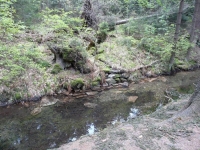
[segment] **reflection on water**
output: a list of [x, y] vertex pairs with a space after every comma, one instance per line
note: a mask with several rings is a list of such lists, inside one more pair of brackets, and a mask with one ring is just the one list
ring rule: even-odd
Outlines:
[[93, 123], [92, 123], [88, 125], [87, 124], [88, 128], [87, 130], [89, 135], [92, 135], [96, 132], [94, 131], [98, 129], [95, 129], [95, 127]]
[[11, 108], [1, 108], [0, 113], [1, 116], [0, 121], [0, 149], [1, 147], [2, 141], [6, 140], [8, 143], [4, 148], [4, 150], [14, 147], [21, 150], [34, 150], [51, 148], [55, 148], [64, 143], [75, 141], [82, 135], [92, 135], [100, 130], [104, 128], [109, 124], [114, 124], [118, 122], [124, 122], [128, 119], [136, 117], [139, 113], [138, 109], [134, 108], [132, 104], [122, 101], [99, 102], [95, 108], [89, 108], [84, 106], [84, 103], [90, 101], [90, 99], [86, 99], [80, 100], [80, 99], [73, 102], [64, 103], [59, 103], [56, 105], [43, 108], [41, 113], [33, 117], [30, 113], [33, 108], [26, 108], [20, 105], [14, 106], [9, 107]]

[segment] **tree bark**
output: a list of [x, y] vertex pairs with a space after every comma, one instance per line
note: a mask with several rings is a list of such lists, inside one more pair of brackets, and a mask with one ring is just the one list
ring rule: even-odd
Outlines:
[[174, 43], [173, 52], [172, 50], [171, 55], [169, 63], [169, 69], [170, 73], [174, 70], [173, 68], [175, 56], [176, 46], [178, 40], [180, 27], [181, 23], [183, 10], [184, 6], [184, 0], [181, 0], [180, 2], [178, 15], [177, 17], [176, 28], [174, 36]]
[[[195, 7], [192, 23], [190, 33], [190, 42], [196, 46], [197, 40], [199, 40], [200, 38], [200, 0], [195, 0]], [[190, 56], [191, 52], [193, 49], [192, 45], [190, 48], [189, 46], [189, 48], [186, 55], [186, 60], [190, 60]]]
[[92, 5], [90, 0], [85, 0], [83, 7], [83, 11], [81, 15], [81, 19], [84, 19], [85, 21], [84, 25], [88, 26], [86, 27], [91, 27], [95, 29], [97, 28], [97, 21], [96, 17], [93, 12]]

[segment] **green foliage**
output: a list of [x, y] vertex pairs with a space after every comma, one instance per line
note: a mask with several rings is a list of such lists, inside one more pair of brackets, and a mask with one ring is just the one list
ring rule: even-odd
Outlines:
[[129, 47], [129, 49], [134, 46], [135, 46], [139, 43], [138, 40], [137, 40], [130, 36], [128, 36], [122, 39], [120, 39], [119, 43], [123, 46], [127, 46], [128, 49]]
[[134, 20], [131, 21], [128, 23], [122, 26], [122, 31], [123, 31], [125, 35], [132, 36], [142, 34], [142, 33], [144, 30], [144, 25], [143, 27], [144, 22], [143, 24], [142, 20], [138, 21], [132, 21]]
[[49, 30], [53, 30], [53, 31], [61, 29], [65, 29], [63, 30], [69, 34], [67, 35], [73, 35], [73, 31], [79, 31], [82, 27], [82, 20], [79, 18], [78, 17], [74, 18], [69, 16], [72, 12], [66, 12], [62, 10], [57, 10], [45, 9], [47, 10], [43, 10], [41, 15], [42, 17], [42, 26], [43, 26]]
[[16, 11], [16, 12], [15, 16], [14, 14], [15, 20], [24, 22], [25, 25], [29, 26], [33, 24], [34, 23], [38, 23], [39, 21], [40, 16], [39, 12], [41, 8], [39, 7], [42, 5], [42, 1], [40, 0], [17, 0], [14, 4], [13, 6]]
[[2, 77], [1, 75], [0, 82], [2, 84], [9, 84], [16, 80], [14, 79], [17, 78], [25, 73], [27, 68], [34, 68], [40, 70], [40, 69], [44, 70], [44, 62], [46, 62], [42, 59], [43, 55], [37, 48], [35, 48], [31, 45], [22, 45], [12, 46], [8, 46], [1, 44], [0, 45], [0, 68], [2, 68], [1, 71]]
[[104, 32], [107, 33], [109, 29], [109, 26], [107, 22], [103, 22], [99, 24], [99, 30], [100, 32]]
[[53, 74], [57, 74], [63, 70], [60, 66], [59, 64], [55, 64], [51, 72]]
[[21, 29], [25, 27], [20, 24], [22, 23], [15, 23], [13, 17], [14, 19], [13, 15], [15, 11], [14, 10], [12, 6], [12, 4], [16, 1], [14, 0], [15, 1], [9, 0], [1, 0], [0, 7], [1, 8], [0, 11], [0, 38], [3, 39], [11, 38], [13, 35], [14, 34], [18, 33], [20, 30]]

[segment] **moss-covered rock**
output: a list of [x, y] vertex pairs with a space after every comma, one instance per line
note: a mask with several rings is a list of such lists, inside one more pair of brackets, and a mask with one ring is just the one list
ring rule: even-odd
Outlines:
[[[68, 41], [70, 42], [61, 42], [61, 44], [48, 44], [49, 48], [54, 54], [55, 58], [54, 59], [59, 65], [60, 63], [61, 68], [65, 69], [69, 67], [73, 67], [73, 68], [78, 70], [82, 73], [90, 73], [92, 68], [89, 67], [87, 63], [88, 62], [86, 49], [84, 47], [83, 42], [81, 39], [77, 38], [73, 38]], [[54, 71], [53, 72], [55, 75]]]
[[71, 85], [72, 88], [75, 89], [82, 89], [82, 88], [84, 85], [84, 80], [82, 78], [78, 78], [74, 80], [72, 80]]
[[57, 74], [63, 70], [59, 64], [55, 64], [51, 72], [53, 74]]
[[17, 94], [16, 92], [14, 96], [16, 100], [20, 100], [22, 97], [20, 93], [18, 91]]
[[120, 78], [114, 78], [117, 83], [119, 83], [121, 81]]

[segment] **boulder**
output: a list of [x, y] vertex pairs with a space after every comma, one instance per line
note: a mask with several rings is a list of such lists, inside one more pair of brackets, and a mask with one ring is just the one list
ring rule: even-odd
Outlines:
[[109, 86], [117, 83], [116, 82], [113, 78], [109, 78], [105, 80], [108, 84]]
[[128, 79], [130, 76], [130, 74], [128, 73], [124, 73], [120, 76], [123, 78]]

